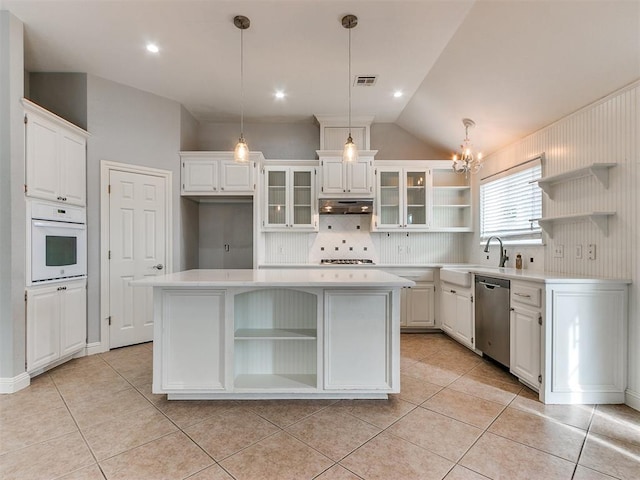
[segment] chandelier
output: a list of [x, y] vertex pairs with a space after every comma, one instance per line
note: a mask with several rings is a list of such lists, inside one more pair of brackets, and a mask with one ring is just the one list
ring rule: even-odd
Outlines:
[[465, 137], [460, 147], [461, 148], [460, 153], [453, 156], [453, 162], [452, 167], [455, 173], [462, 174], [464, 173], [467, 178], [469, 173], [476, 174], [481, 169], [482, 165], [481, 161], [482, 157], [482, 153], [474, 152], [472, 145], [468, 137], [468, 129], [475, 126], [475, 122], [468, 118], [463, 118], [462, 122], [465, 127]]

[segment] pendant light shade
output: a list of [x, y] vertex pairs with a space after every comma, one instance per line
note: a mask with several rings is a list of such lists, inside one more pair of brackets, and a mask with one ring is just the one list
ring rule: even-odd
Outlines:
[[348, 120], [349, 134], [343, 150], [343, 162], [355, 162], [358, 158], [358, 152], [357, 147], [352, 138], [351, 131], [351, 90], [352, 86], [351, 75], [351, 31], [358, 23], [357, 16], [349, 14], [344, 16], [341, 22], [343, 27], [349, 30], [348, 53], [348, 96], [349, 100], [348, 105]]
[[234, 161], [240, 163], [244, 163], [249, 161], [249, 148], [243, 135], [244, 94], [244, 56], [243, 35], [244, 31], [250, 27], [250, 21], [248, 17], [238, 15], [234, 17], [234, 25], [241, 31], [240, 56], [240, 73], [241, 95], [241, 113], [240, 136], [237, 144], [234, 150]]

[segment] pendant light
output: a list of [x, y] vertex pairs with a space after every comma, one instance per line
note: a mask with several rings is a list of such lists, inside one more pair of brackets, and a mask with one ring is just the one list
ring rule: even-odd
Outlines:
[[468, 136], [468, 129], [475, 126], [475, 122], [468, 118], [463, 118], [462, 122], [465, 128], [465, 138], [460, 147], [460, 155], [453, 155], [453, 162], [452, 167], [455, 173], [461, 174], [465, 174], [465, 177], [468, 178], [469, 173], [474, 174], [478, 173], [482, 166], [482, 153], [474, 152], [473, 148]]
[[358, 158], [358, 154], [357, 147], [352, 138], [351, 131], [351, 90], [352, 86], [351, 73], [351, 29], [358, 25], [358, 18], [354, 15], [350, 14], [344, 16], [341, 22], [343, 27], [349, 30], [348, 55], [348, 89], [349, 106], [348, 115], [348, 122], [349, 134], [343, 150], [343, 162], [355, 162]]
[[240, 57], [240, 73], [241, 95], [241, 112], [240, 135], [239, 139], [234, 151], [234, 161], [240, 163], [245, 163], [249, 161], [249, 148], [244, 138], [243, 134], [244, 98], [244, 58], [243, 35], [244, 31], [250, 27], [250, 19], [244, 16], [239, 15], [234, 17], [234, 25], [241, 31], [241, 39], [240, 48], [241, 52]]

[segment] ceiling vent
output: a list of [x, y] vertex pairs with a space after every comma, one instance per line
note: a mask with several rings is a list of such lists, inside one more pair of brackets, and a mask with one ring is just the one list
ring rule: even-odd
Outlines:
[[373, 75], [369, 75], [365, 76], [357, 76], [355, 77], [354, 86], [360, 86], [365, 87], [374, 86], [377, 80], [377, 76]]

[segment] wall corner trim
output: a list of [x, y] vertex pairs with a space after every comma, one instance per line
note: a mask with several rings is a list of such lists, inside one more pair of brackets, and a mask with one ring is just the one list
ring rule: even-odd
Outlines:
[[6, 377], [0, 377], [0, 394], [7, 394], [14, 393], [30, 385], [30, 375], [24, 372], [12, 378]]
[[636, 410], [640, 411], [640, 393], [627, 389], [625, 393], [625, 404]]

